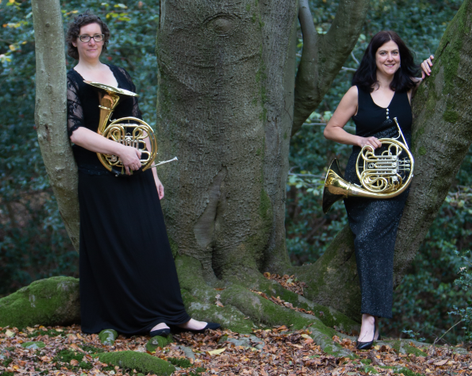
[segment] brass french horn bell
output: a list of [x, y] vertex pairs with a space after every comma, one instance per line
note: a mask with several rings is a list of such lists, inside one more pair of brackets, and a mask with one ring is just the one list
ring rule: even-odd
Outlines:
[[[361, 150], [357, 158], [356, 165], [356, 172], [362, 186], [346, 181], [342, 175], [336, 158], [330, 164], [325, 180], [322, 203], [323, 212], [327, 213], [331, 206], [336, 202], [340, 200], [351, 196], [384, 199], [392, 198], [397, 196], [406, 190], [412, 181], [414, 166], [414, 158], [410, 151], [397, 120], [395, 117], [394, 119], [400, 135], [396, 138], [383, 138], [379, 139], [384, 150], [378, 154], [369, 146], [364, 146]], [[399, 141], [400, 137], [403, 142]]]
[[[119, 102], [121, 96], [137, 96], [139, 95], [128, 90], [100, 83], [83, 80], [84, 82], [94, 87], [99, 89], [100, 99], [100, 118], [97, 133], [108, 139], [140, 150], [141, 154], [140, 160], [141, 164], [141, 170], [144, 171], [151, 167], [153, 167], [176, 160], [177, 157], [157, 164], [153, 164], [157, 154], [157, 142], [152, 127], [144, 121], [135, 117], [125, 117], [109, 122], [114, 109]], [[100, 153], [97, 153], [98, 158], [102, 164], [107, 170], [119, 175], [125, 174], [125, 168], [119, 156]], [[146, 139], [149, 139], [150, 149], [146, 144]]]

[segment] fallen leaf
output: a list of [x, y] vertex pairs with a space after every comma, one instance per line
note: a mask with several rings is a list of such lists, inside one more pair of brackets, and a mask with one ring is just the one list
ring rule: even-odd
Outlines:
[[227, 349], [225, 348], [220, 348], [222, 349], [210, 350], [212, 351], [207, 351], [208, 354], [213, 355], [218, 355], [225, 351]]
[[10, 338], [15, 336], [15, 333], [12, 331], [8, 329], [7, 329], [5, 333], [6, 337]]

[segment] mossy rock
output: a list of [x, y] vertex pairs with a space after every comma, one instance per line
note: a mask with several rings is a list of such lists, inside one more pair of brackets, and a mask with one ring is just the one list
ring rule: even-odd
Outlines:
[[37, 349], [44, 348], [45, 346], [45, 344], [43, 342], [39, 341], [37, 342], [26, 342], [21, 344], [22, 347], [29, 349]]
[[93, 355], [99, 358], [101, 362], [113, 365], [125, 369], [129, 369], [146, 374], [150, 373], [159, 376], [163, 375], [164, 376], [170, 375], [175, 371], [175, 367], [171, 364], [161, 359], [146, 353], [143, 353], [131, 351], [122, 351], [118, 352], [110, 352]]
[[146, 345], [146, 349], [150, 352], [155, 352], [158, 347], [162, 348], [173, 342], [173, 338], [171, 334], [167, 335], [169, 336], [155, 336], [150, 339]]
[[10, 326], [20, 328], [37, 325], [52, 326], [61, 325], [65, 326], [80, 322], [79, 280], [75, 278], [59, 276], [61, 277], [53, 277], [36, 281], [12, 294], [0, 299], [0, 327]]
[[407, 340], [396, 340], [391, 343], [392, 348], [397, 352], [399, 353], [406, 354], [413, 354], [416, 356], [427, 356], [427, 353], [424, 352], [419, 349], [418, 348], [411, 345], [410, 344], [411, 341]]
[[102, 344], [110, 346], [113, 345], [118, 335], [117, 331], [112, 329], [103, 329], [99, 334], [99, 338]]

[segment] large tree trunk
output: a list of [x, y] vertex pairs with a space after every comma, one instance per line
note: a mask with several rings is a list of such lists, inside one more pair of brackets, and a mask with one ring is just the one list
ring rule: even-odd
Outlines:
[[[444, 34], [435, 56], [432, 75], [421, 84], [413, 100], [413, 146], [412, 151], [415, 157], [415, 174], [398, 233], [395, 249], [394, 271], [395, 284], [399, 283], [407, 270], [438, 211], [457, 173], [461, 163], [472, 142], [472, 100], [468, 89], [472, 76], [472, 32], [472, 0], [466, 0]], [[352, 234], [347, 226], [337, 237], [323, 256], [315, 264], [300, 268], [296, 274], [305, 281], [309, 280], [311, 288], [307, 290], [310, 299], [320, 304], [332, 307], [354, 318], [360, 314], [360, 295], [357, 277]]]
[[[158, 173], [167, 189], [163, 208], [185, 298], [191, 314], [216, 320], [244, 332], [260, 322], [269, 325], [291, 322], [300, 327], [317, 321], [291, 312], [280, 312], [264, 299], [247, 290], [253, 288], [282, 298], [297, 305], [312, 304], [265, 280], [260, 272], [268, 269], [282, 271], [289, 267], [285, 243], [284, 215], [285, 211], [285, 188], [288, 169], [288, 155], [294, 108], [294, 87], [296, 27], [299, 8], [296, 1], [262, 1], [244, 0], [236, 3], [229, 1], [162, 0], [157, 45], [159, 67], [158, 134], [161, 155], [164, 160], [177, 154], [180, 162], [163, 166]], [[332, 59], [339, 65], [346, 59], [357, 38], [368, 1], [341, 1], [340, 19], [334, 24], [346, 26], [343, 34], [337, 26], [326, 38], [331, 42], [322, 44], [314, 35], [313, 21], [306, 7], [300, 8], [300, 19], [304, 29], [304, 38], [313, 37], [305, 47], [297, 81], [298, 98], [304, 101], [305, 117], [317, 107], [322, 95], [316, 101], [311, 98], [320, 69], [313, 70], [322, 62]], [[339, 326], [350, 327], [351, 323], [336, 314], [319, 307], [324, 313], [324, 320], [342, 322]], [[338, 71], [330, 66], [319, 81], [327, 88]], [[361, 6], [362, 12], [347, 12], [348, 7]], [[214, 303], [216, 294], [225, 307], [219, 309]], [[212, 287], [219, 287], [222, 292], [216, 293]]]
[[[158, 40], [158, 56], [160, 68], [158, 122], [159, 141], [161, 154], [178, 156], [180, 162], [165, 167], [159, 172], [167, 190], [164, 208], [170, 237], [180, 253], [194, 257], [202, 263], [207, 280], [223, 279], [227, 274], [236, 275], [244, 267], [257, 270], [263, 267], [267, 246], [284, 243], [273, 238], [283, 233], [283, 228], [273, 231], [275, 217], [283, 213], [285, 177], [288, 169], [288, 150], [293, 102], [295, 24], [297, 16], [296, 2], [278, 1], [272, 2], [271, 7], [248, 0], [236, 3], [228, 1], [182, 1], [161, 1], [161, 17]], [[284, 74], [285, 69], [292, 69], [292, 74]], [[286, 251], [281, 255], [286, 262]]]
[[65, 47], [62, 17], [59, 0], [32, 0], [32, 6], [35, 34], [36, 74], [36, 91], [35, 122], [37, 127], [38, 139], [42, 155], [46, 168], [59, 208], [62, 217], [74, 247], [78, 252], [79, 238], [79, 214], [77, 192], [77, 170], [69, 143], [66, 125], [66, 103], [67, 99], [66, 88], [66, 69], [64, 53]]
[[[178, 252], [197, 258], [201, 262], [206, 280], [215, 281], [229, 275], [240, 275], [241, 268], [277, 270], [288, 265], [284, 229], [285, 187], [288, 168], [288, 154], [294, 107], [294, 82], [296, 27], [298, 11], [297, 1], [254, 2], [249, 0], [237, 2], [181, 1], [161, 1], [161, 16], [158, 39], [158, 55], [160, 70], [158, 110], [158, 131], [161, 154], [166, 158], [177, 154], [180, 163], [163, 167], [160, 173], [168, 190], [164, 207], [171, 240]], [[316, 38], [312, 20], [305, 1], [300, 10], [300, 18], [307, 41], [297, 79], [297, 97], [304, 101], [304, 108], [315, 109], [322, 97], [319, 93], [315, 101], [311, 96], [319, 83], [326, 90], [356, 41], [368, 1], [342, 1], [334, 29], [324, 38]], [[336, 62], [324, 70], [318, 67], [327, 60]], [[356, 11], [346, 17], [348, 7], [356, 7]], [[323, 78], [315, 81], [321, 70]], [[341, 34], [339, 24], [346, 26]]]

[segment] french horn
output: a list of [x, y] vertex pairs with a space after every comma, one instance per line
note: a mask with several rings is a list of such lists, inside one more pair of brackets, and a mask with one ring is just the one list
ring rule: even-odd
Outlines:
[[369, 145], [363, 147], [358, 156], [356, 162], [356, 173], [360, 181], [361, 185], [349, 182], [344, 179], [340, 171], [337, 159], [334, 159], [329, 166], [324, 185], [322, 202], [323, 212], [326, 213], [334, 203], [341, 199], [353, 196], [358, 197], [366, 197], [380, 199], [387, 199], [395, 197], [399, 195], [406, 190], [412, 181], [414, 166], [414, 158], [410, 151], [397, 120], [397, 118], [394, 118], [399, 134], [397, 138], [382, 138], [378, 140], [382, 143], [382, 150], [379, 154]]
[[[97, 133], [110, 140], [138, 149], [141, 153], [140, 161], [142, 171], [173, 161], [177, 160], [177, 156], [172, 159], [155, 164], [153, 164], [157, 154], [157, 142], [152, 127], [144, 121], [135, 117], [125, 117], [110, 121], [113, 111], [120, 101], [121, 96], [137, 96], [139, 95], [128, 90], [96, 82], [84, 80], [85, 83], [99, 89], [100, 101], [100, 118]], [[109, 154], [97, 153], [98, 158], [102, 164], [107, 170], [112, 172], [117, 176], [125, 174], [125, 168], [121, 160], [118, 156]], [[149, 139], [149, 149], [145, 140]]]

